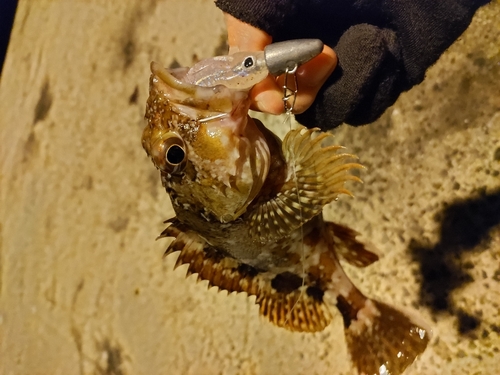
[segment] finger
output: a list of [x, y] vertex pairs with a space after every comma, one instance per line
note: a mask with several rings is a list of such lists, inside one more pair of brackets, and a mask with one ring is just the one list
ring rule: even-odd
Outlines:
[[[321, 54], [297, 69], [297, 79], [299, 88], [293, 111], [295, 113], [302, 113], [312, 104], [317, 94], [321, 87], [334, 70], [337, 63], [337, 58], [335, 52], [326, 45]], [[270, 35], [263, 31], [239, 20], [225, 12], [224, 16], [228, 32], [228, 43], [230, 47], [230, 53], [241, 51], [254, 51], [263, 50], [265, 46], [271, 43], [272, 39]], [[284, 112], [283, 100], [282, 101], [284, 77], [282, 76], [276, 80], [270, 76], [263, 81], [256, 85], [251, 91], [250, 96], [252, 109], [263, 112], [274, 114], [279, 114]]]
[[[293, 112], [297, 114], [302, 113], [310, 107], [314, 101], [319, 91], [325, 82], [334, 70], [337, 64], [337, 58], [335, 53], [330, 47], [325, 46], [321, 54], [297, 69], [296, 76], [297, 74], [298, 92], [294, 107]], [[284, 76], [278, 77], [278, 86], [283, 86], [284, 82]]]
[[[326, 45], [321, 54], [297, 69], [297, 75], [298, 91], [293, 110], [294, 113], [302, 113], [310, 107], [315, 99], [318, 92], [335, 68], [337, 63], [337, 58], [335, 52]], [[284, 74], [276, 79], [269, 77], [255, 86], [250, 93], [250, 97], [252, 101], [251, 109], [272, 114], [280, 114], [284, 112], [283, 97]], [[292, 81], [289, 85], [293, 85]]]
[[284, 112], [283, 97], [283, 88], [278, 83], [274, 77], [268, 75], [268, 77], [254, 86], [250, 93], [251, 105], [251, 109], [262, 112], [278, 115]]
[[272, 42], [271, 36], [265, 32], [259, 29], [241, 21], [238, 19], [226, 13], [224, 14], [228, 35], [228, 43], [230, 47], [230, 53], [235, 52], [238, 50], [243, 51], [260, 51], [264, 49], [264, 47]]

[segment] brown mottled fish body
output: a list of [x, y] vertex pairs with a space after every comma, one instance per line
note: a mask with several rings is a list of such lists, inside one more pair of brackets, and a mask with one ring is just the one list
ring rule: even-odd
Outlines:
[[[331, 134], [301, 127], [290, 131], [282, 142], [258, 121], [248, 116], [249, 103], [248, 91], [262, 76], [262, 67], [242, 79], [241, 69], [237, 71], [237, 84], [233, 85], [218, 72], [215, 87], [212, 78], [204, 85], [199, 72], [210, 68], [211, 60], [205, 60], [192, 68], [168, 70], [153, 62], [146, 116], [148, 122], [143, 134], [143, 146], [160, 172], [162, 182], [170, 196], [176, 214], [160, 237], [175, 237], [165, 254], [180, 252], [176, 265], [188, 264], [188, 274], [196, 273], [200, 279], [229, 292], [244, 292], [255, 296], [261, 314], [274, 324], [295, 331], [314, 332], [323, 330], [332, 320], [330, 309], [337, 306], [344, 319], [346, 341], [353, 361], [360, 374], [401, 374], [428, 345], [429, 333], [404, 314], [389, 306], [366, 297], [348, 279], [339, 262], [339, 257], [356, 266], [365, 267], [379, 258], [356, 239], [358, 233], [344, 226], [322, 220], [322, 208], [342, 194], [350, 194], [344, 187], [345, 182], [360, 180], [349, 172], [362, 166], [350, 161], [354, 156], [341, 152], [341, 147], [333, 144]], [[254, 66], [258, 66], [259, 56], [255, 55]], [[216, 62], [220, 71], [220, 56]], [[248, 53], [241, 57], [248, 59]]]

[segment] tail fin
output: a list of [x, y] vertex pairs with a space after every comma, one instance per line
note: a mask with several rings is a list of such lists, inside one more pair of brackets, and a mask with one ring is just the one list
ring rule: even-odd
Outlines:
[[405, 314], [383, 303], [373, 300], [367, 299], [364, 307], [356, 312], [356, 318], [344, 320], [346, 324], [345, 334], [348, 347], [353, 362], [358, 370], [359, 374], [372, 375], [399, 375], [426, 349], [430, 339], [430, 332], [413, 321]]

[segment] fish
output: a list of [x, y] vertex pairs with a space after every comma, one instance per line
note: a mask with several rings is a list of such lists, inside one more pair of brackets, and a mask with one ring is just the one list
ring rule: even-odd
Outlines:
[[340, 260], [358, 267], [366, 267], [379, 259], [371, 245], [363, 243], [358, 232], [346, 226], [325, 220], [322, 213], [324, 206], [338, 200], [340, 195], [352, 195], [345, 183], [362, 181], [352, 171], [362, 168], [354, 156], [335, 143], [332, 134], [318, 129], [299, 126], [290, 130], [282, 141], [260, 121], [249, 116], [249, 90], [268, 74], [261, 52], [239, 52], [238, 54], [205, 59], [191, 67], [167, 69], [155, 62], [151, 62], [150, 90], [145, 113], [146, 124], [142, 137], [143, 148], [160, 173], [161, 182], [169, 196], [176, 216], [166, 220], [167, 227], [157, 238], [173, 238], [164, 255], [178, 253], [175, 268], [187, 263], [187, 275], [197, 274], [198, 280], [207, 280], [209, 285], [223, 290], [255, 296], [260, 315], [276, 326], [297, 332], [316, 332], [324, 330], [332, 321], [334, 308], [338, 310], [343, 319], [346, 344], [352, 361], [359, 374], [374, 375], [402, 374], [426, 348], [430, 340], [430, 330], [419, 319], [365, 295], [352, 283], [342, 268]]

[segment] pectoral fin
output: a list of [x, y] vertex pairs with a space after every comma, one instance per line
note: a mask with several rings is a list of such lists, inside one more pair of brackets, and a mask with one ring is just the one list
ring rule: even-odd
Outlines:
[[289, 132], [283, 141], [282, 148], [287, 165], [287, 178], [281, 189], [275, 197], [257, 206], [250, 215], [251, 233], [257, 239], [262, 241], [275, 240], [283, 237], [309, 220], [320, 213], [325, 205], [335, 200], [341, 194], [352, 195], [343, 185], [348, 181], [361, 181], [358, 177], [349, 173], [351, 169], [363, 168], [360, 164], [345, 161], [356, 157], [354, 155], [337, 152], [343, 147], [331, 145], [333, 135], [319, 131], [319, 129], [308, 129], [304, 127], [300, 127]]

